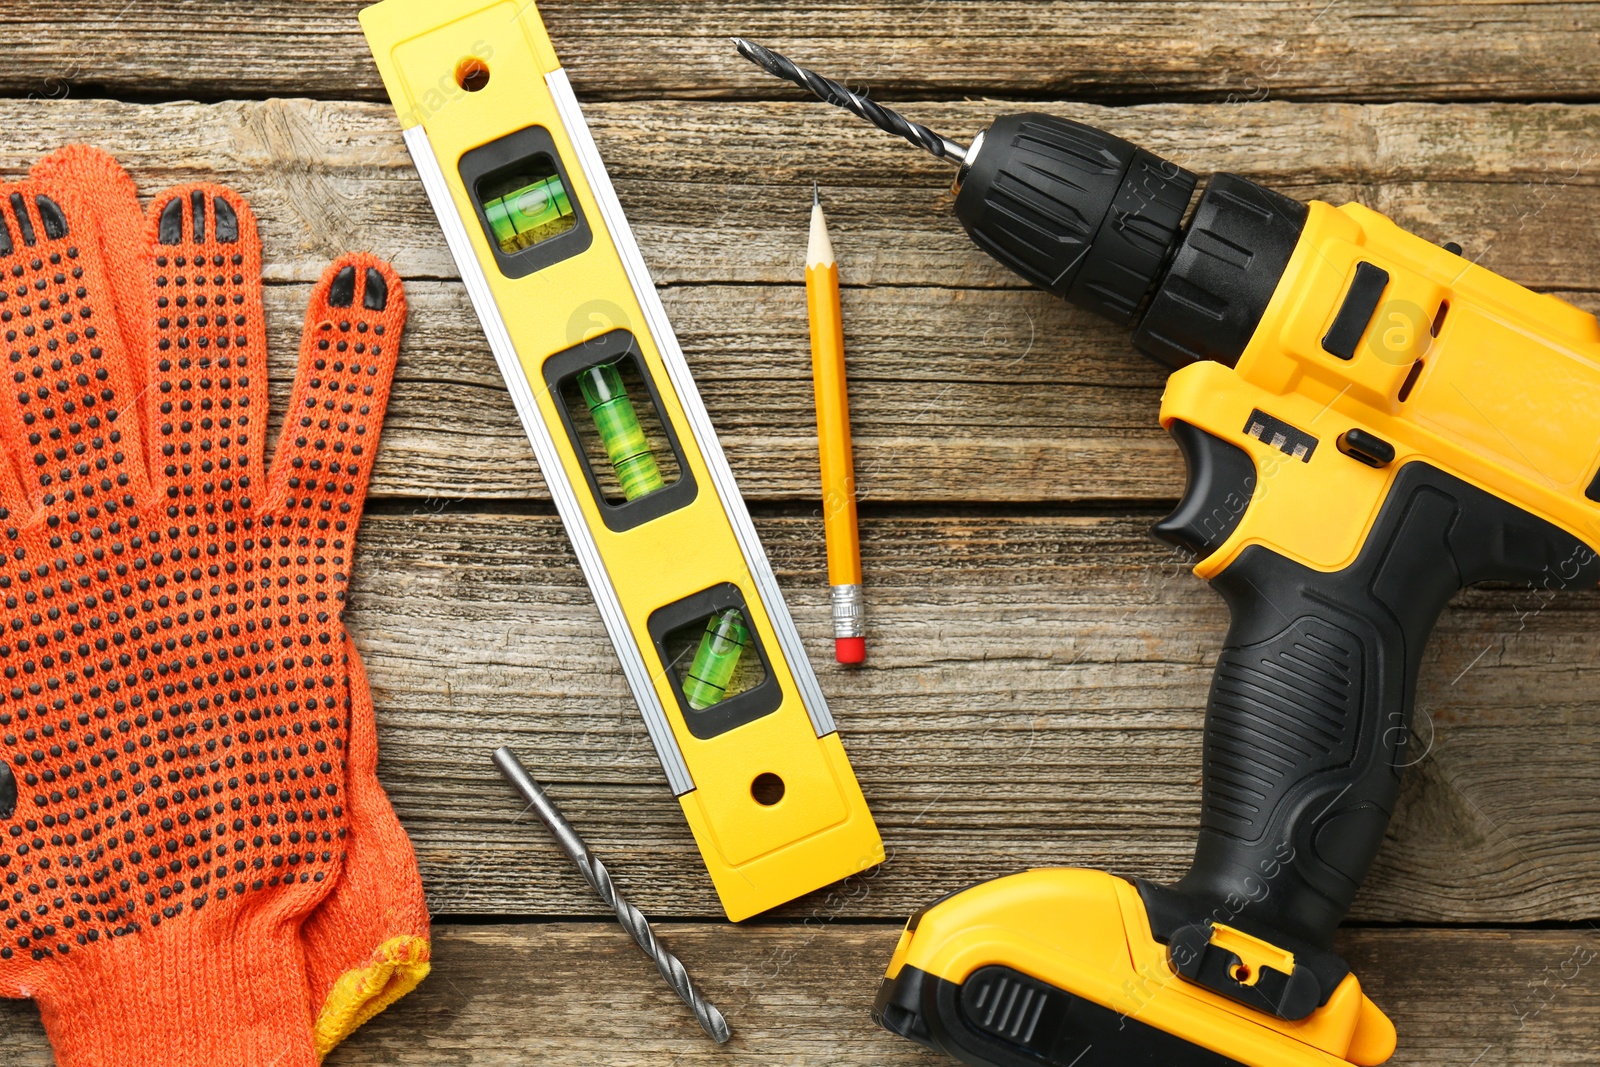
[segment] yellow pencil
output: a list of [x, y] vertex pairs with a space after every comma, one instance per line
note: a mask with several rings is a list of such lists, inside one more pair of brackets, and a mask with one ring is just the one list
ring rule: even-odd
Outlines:
[[863, 606], [855, 488], [837, 266], [818, 194], [814, 186], [806, 275], [821, 473], [821, 482], [836, 651], [839, 663], [861, 663], [865, 656]]

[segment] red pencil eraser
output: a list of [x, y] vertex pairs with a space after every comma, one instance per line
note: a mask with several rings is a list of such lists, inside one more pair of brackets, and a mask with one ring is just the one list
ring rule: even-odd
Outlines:
[[863, 637], [853, 638], [836, 638], [836, 658], [839, 663], [846, 664], [858, 664], [864, 662], [865, 652], [865, 643]]

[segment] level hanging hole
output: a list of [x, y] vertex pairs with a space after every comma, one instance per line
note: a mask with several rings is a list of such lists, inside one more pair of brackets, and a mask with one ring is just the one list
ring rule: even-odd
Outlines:
[[481, 60], [476, 58], [468, 58], [461, 61], [456, 67], [455, 78], [458, 85], [467, 92], [479, 92], [488, 85], [490, 77], [489, 67]]
[[759, 803], [765, 806], [771, 806], [777, 804], [783, 797], [785, 793], [785, 783], [781, 777], [771, 772], [764, 772], [756, 777], [752, 782], [751, 793], [754, 799]]

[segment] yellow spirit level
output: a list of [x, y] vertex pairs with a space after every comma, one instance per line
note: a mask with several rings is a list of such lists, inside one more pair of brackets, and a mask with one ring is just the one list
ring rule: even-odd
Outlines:
[[652, 738], [729, 918], [737, 921], [882, 861], [882, 843], [772, 572], [590, 133], [533, 4], [522, 0], [387, 0], [362, 12], [361, 20], [411, 153], [521, 418]]

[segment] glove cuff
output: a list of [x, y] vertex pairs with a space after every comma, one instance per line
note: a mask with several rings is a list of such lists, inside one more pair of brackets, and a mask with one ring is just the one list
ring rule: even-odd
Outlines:
[[318, 1061], [313, 1042], [297, 916], [277, 907], [247, 907], [243, 900], [240, 907], [210, 907], [198, 912], [188, 910], [161, 925], [66, 955], [33, 992], [59, 1067], [155, 1067], [315, 1067]]

